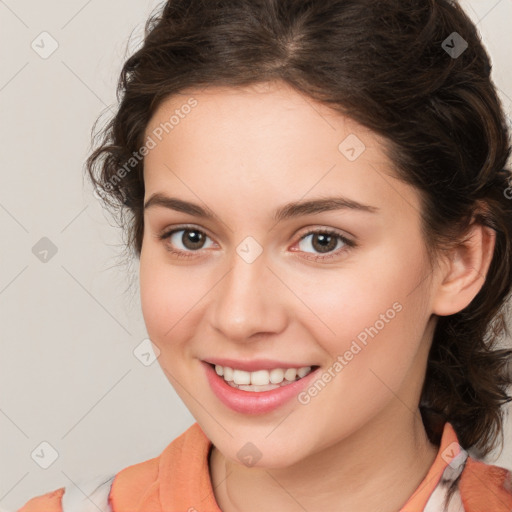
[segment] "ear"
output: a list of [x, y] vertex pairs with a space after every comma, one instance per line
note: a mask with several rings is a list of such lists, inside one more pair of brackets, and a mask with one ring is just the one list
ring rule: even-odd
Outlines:
[[444, 264], [439, 266], [442, 270], [438, 284], [434, 293], [433, 306], [433, 313], [442, 316], [453, 315], [468, 306], [483, 286], [494, 251], [496, 232], [492, 229], [481, 224], [473, 223], [466, 237], [461, 244], [450, 250]]

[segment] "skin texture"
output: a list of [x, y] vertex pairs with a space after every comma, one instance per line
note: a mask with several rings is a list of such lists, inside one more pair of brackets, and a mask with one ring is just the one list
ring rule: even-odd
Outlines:
[[[243, 88], [214, 87], [184, 92], [163, 102], [147, 125], [147, 136], [193, 96], [198, 104], [145, 156], [145, 201], [158, 192], [210, 208], [216, 215], [212, 221], [155, 205], [145, 210], [145, 229], [140, 262], [141, 304], [149, 336], [160, 352], [158, 360], [165, 374], [214, 446], [210, 459], [210, 472], [216, 500], [224, 512], [274, 510], [289, 512], [309, 510], [396, 511], [406, 502], [425, 476], [438, 451], [427, 439], [418, 408], [436, 316], [456, 313], [469, 304], [483, 284], [494, 246], [493, 231], [474, 224], [466, 242], [430, 267], [420, 229], [420, 205], [418, 191], [394, 178], [393, 166], [383, 153], [384, 140], [364, 127], [278, 82]], [[224, 406], [211, 391], [200, 361], [214, 356], [241, 359], [270, 358], [329, 369], [364, 329], [374, 325], [397, 302], [401, 308], [307, 405], [293, 399], [276, 410], [260, 415], [242, 415]], [[345, 209], [305, 215], [275, 223], [273, 211], [288, 202], [340, 195], [380, 209], [374, 213]], [[332, 258], [320, 262], [308, 258], [324, 254], [313, 234], [300, 241], [301, 236], [321, 228], [334, 230], [358, 244], [351, 249], [340, 240], [329, 245]], [[158, 234], [187, 224], [207, 235], [202, 245], [190, 246], [183, 230], [163, 241]], [[367, 148], [352, 162], [337, 147], [350, 134], [356, 135]], [[252, 236], [264, 251], [249, 264], [235, 250], [247, 236]], [[252, 468], [241, 463], [236, 453], [248, 442], [255, 444], [262, 456]], [[171, 246], [193, 256], [181, 260], [167, 250]]]

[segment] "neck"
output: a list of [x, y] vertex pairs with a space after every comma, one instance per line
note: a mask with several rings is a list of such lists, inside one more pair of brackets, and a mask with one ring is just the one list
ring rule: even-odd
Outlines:
[[212, 484], [217, 502], [223, 512], [255, 512], [263, 510], [279, 510], [283, 512], [302, 512], [306, 510], [348, 510], [352, 512], [366, 512], [373, 509], [382, 512], [395, 512], [401, 508], [424, 479], [437, 454], [438, 448], [429, 442], [418, 409], [415, 414], [398, 402], [396, 407], [386, 411], [387, 418], [378, 417], [335, 445], [314, 454], [287, 468], [269, 469], [244, 466], [227, 459], [213, 446], [211, 451], [210, 468]]

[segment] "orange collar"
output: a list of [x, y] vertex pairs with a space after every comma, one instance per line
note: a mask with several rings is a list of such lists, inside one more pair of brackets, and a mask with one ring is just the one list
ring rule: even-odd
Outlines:
[[[121, 511], [145, 512], [149, 510], [161, 512], [222, 512], [215, 499], [209, 474], [208, 457], [212, 443], [196, 422], [166, 447], [159, 457], [125, 468], [118, 473], [112, 486], [110, 503], [114, 512]], [[427, 512], [439, 510], [437, 503], [445, 496], [446, 483], [462, 474], [454, 500], [463, 504], [465, 512], [510, 512], [512, 508], [511, 471], [473, 460], [459, 445], [457, 436], [451, 424], [445, 423], [438, 453], [425, 478], [399, 512]]]

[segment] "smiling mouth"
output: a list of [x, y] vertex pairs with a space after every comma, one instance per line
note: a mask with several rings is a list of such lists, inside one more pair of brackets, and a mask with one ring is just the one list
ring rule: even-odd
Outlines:
[[291, 384], [301, 379], [320, 367], [316, 365], [294, 368], [276, 368], [268, 370], [245, 371], [226, 366], [216, 365], [212, 363], [207, 363], [215, 372], [219, 378], [223, 379], [225, 383], [234, 388], [242, 390], [255, 392], [268, 391]]

